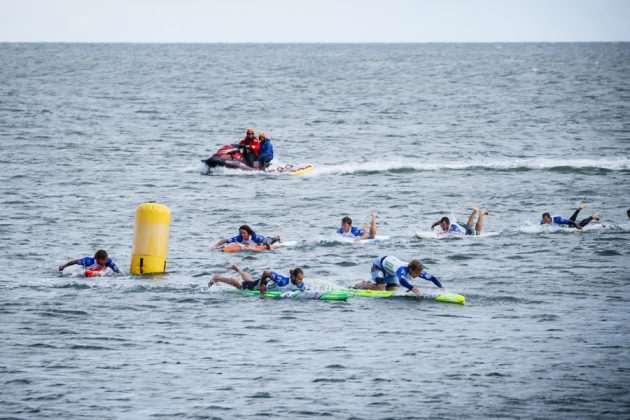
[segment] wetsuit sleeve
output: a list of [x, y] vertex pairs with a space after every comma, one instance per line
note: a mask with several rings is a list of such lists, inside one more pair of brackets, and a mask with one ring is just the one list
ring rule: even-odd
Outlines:
[[110, 259], [108, 259], [106, 265], [107, 267], [111, 268], [114, 272], [119, 273], [120, 273], [120, 270], [114, 262]]
[[343, 230], [344, 229], [340, 228], [335, 232], [338, 234], [343, 234]]
[[88, 267], [94, 264], [95, 262], [93, 258], [94, 257], [83, 257], [85, 258], [78, 259], [76, 260], [76, 264], [84, 267]]
[[241, 242], [242, 240], [240, 236], [241, 235], [230, 238], [227, 238], [225, 239], [225, 243]]
[[408, 289], [409, 290], [413, 289], [414, 286], [412, 285], [408, 282], [406, 277], [408, 273], [408, 270], [404, 267], [400, 267], [396, 272], [396, 276], [400, 285]]
[[440, 281], [434, 276], [422, 271], [419, 277], [432, 282], [439, 288], [443, 288], [443, 287]]

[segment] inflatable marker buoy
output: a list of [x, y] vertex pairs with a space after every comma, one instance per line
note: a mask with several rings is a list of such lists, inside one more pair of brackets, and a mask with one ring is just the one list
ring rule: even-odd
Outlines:
[[146, 203], [138, 206], [136, 210], [136, 214], [130, 273], [134, 274], [159, 273], [165, 272], [170, 220], [170, 209], [162, 204], [150, 203]]

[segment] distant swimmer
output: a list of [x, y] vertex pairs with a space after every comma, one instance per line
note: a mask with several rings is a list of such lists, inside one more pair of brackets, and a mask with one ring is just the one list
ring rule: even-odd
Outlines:
[[243, 225], [239, 227], [239, 235], [230, 238], [226, 238], [219, 241], [215, 244], [215, 249], [225, 244], [234, 243], [236, 242], [245, 245], [249, 245], [253, 246], [258, 245], [263, 245], [267, 247], [267, 249], [272, 249], [273, 244], [277, 242], [281, 242], [280, 235], [273, 238], [268, 238], [257, 234], [247, 225]]
[[357, 289], [382, 290], [394, 290], [399, 284], [415, 294], [417, 296], [421, 296], [421, 290], [409, 282], [419, 277], [435, 284], [438, 288], [443, 289], [442, 285], [436, 277], [425, 272], [422, 263], [418, 260], [413, 260], [408, 263], [394, 256], [376, 257], [372, 262], [371, 273], [372, 281], [364, 281], [354, 286]]
[[208, 288], [219, 282], [228, 284], [240, 290], [259, 290], [262, 296], [267, 290], [280, 291], [287, 291], [304, 290], [305, 286], [303, 281], [304, 277], [304, 273], [302, 269], [298, 267], [289, 271], [289, 277], [280, 274], [274, 271], [264, 270], [260, 279], [255, 280], [247, 273], [235, 264], [231, 263], [226, 267], [235, 271], [241, 275], [242, 281], [232, 277], [214, 275], [208, 283]]
[[86, 257], [79, 259], [71, 260], [65, 264], [59, 266], [59, 271], [63, 271], [66, 267], [74, 265], [79, 265], [83, 267], [87, 270], [94, 270], [96, 271], [104, 269], [107, 267], [114, 271], [116, 273], [120, 273], [120, 271], [116, 264], [109, 258], [107, 252], [104, 250], [98, 250], [93, 257]]
[[627, 210], [627, 215], [630, 220], [630, 209]]
[[[438, 221], [431, 225], [432, 231], [439, 224], [443, 232], [448, 233], [456, 233], [466, 235], [479, 235], [481, 232], [484, 217], [489, 214], [488, 209], [483, 209], [480, 213], [478, 207], [474, 207], [470, 215], [466, 225], [460, 225], [454, 222], [450, 222], [449, 217], [443, 217]], [[473, 230], [474, 216], [479, 212], [479, 214], [477, 222]]]
[[243, 146], [243, 158], [247, 165], [253, 168], [254, 164], [258, 157], [260, 145], [259, 140], [255, 137], [253, 128], [248, 128], [246, 134], [245, 138], [240, 141], [239, 145]]
[[367, 226], [364, 226], [364, 229], [357, 228], [352, 226], [352, 219], [347, 216], [343, 217], [341, 221], [341, 227], [335, 232], [345, 237], [355, 238], [355, 240], [373, 239], [376, 235], [376, 214], [372, 212], [369, 230], [366, 231]]
[[593, 220], [600, 221], [600, 217], [598, 214], [594, 213], [590, 216], [584, 219], [578, 223], [576, 223], [576, 219], [578, 215], [581, 210], [588, 206], [585, 204], [580, 204], [571, 217], [567, 220], [560, 216], [556, 215], [552, 216], [547, 212], [542, 215], [541, 225], [547, 224], [566, 225], [573, 227], [580, 230], [588, 224]]
[[269, 140], [264, 132], [259, 132], [258, 139], [259, 139], [260, 147], [258, 153], [258, 159], [261, 169], [266, 169], [270, 164], [271, 160], [273, 160], [273, 147], [270, 140]]

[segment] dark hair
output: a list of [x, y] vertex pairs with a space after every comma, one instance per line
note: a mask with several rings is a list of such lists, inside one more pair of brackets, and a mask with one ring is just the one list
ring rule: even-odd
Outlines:
[[439, 223], [443, 223], [444, 222], [450, 225], [450, 221], [448, 217], [445, 216], [441, 218]]
[[242, 230], [244, 230], [248, 232], [250, 236], [254, 236], [255, 234], [255, 232], [247, 225], [243, 225], [239, 227], [239, 231]]
[[417, 270], [421, 271], [423, 267], [421, 261], [417, 260], [414, 259], [409, 262], [408, 267], [409, 270]]
[[346, 216], [344, 218], [343, 216], [341, 223], [342, 221], [342, 224], [346, 223], [350, 225], [352, 225], [352, 219], [350, 217]]
[[297, 267], [292, 270], [289, 271], [290, 275], [291, 282], [293, 283], [296, 279], [298, 274], [302, 273], [303, 275], [303, 271], [301, 268]]
[[551, 217], [550, 213], [548, 212], [546, 212], [542, 214], [542, 217], [544, 220], [545, 216], [550, 217]]
[[101, 250], [96, 251], [95, 255], [94, 256], [95, 260], [106, 259], [108, 258], [108, 255], [106, 251], [101, 249]]

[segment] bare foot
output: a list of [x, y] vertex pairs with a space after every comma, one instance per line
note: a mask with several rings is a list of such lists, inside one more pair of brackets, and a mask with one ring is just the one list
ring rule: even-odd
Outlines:
[[485, 216], [489, 214], [489, 211], [487, 209], [483, 209], [480, 214], [480, 216]]
[[596, 213], [593, 213], [591, 217], [592, 217], [593, 220], [599, 221], [601, 217]]
[[579, 209], [583, 209], [587, 207], [587, 205], [583, 203], [578, 206]]
[[230, 269], [236, 271], [237, 271], [237, 267], [235, 263], [231, 262], [227, 265], [227, 267], [225, 268]]
[[479, 210], [479, 206], [475, 206], [474, 208], [473, 206], [473, 213], [477, 213]]

